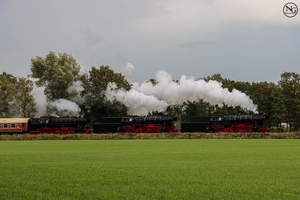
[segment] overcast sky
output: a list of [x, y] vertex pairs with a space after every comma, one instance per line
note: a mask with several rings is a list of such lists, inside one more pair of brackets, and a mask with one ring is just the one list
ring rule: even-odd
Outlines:
[[[283, 15], [283, 5], [290, 1], [282, 0], [253, 0], [249, 1], [237, 0], [114, 0], [108, 1], [96, 0], [0, 0], [0, 69], [16, 76], [26, 76], [30, 74], [30, 59], [38, 55], [43, 57], [50, 51], [71, 53], [82, 66], [87, 68], [109, 65], [115, 70], [121, 72], [123, 67], [129, 62], [135, 66], [135, 71], [129, 80], [140, 82], [155, 77], [155, 73], [162, 69], [172, 74], [174, 79], [178, 79], [183, 74], [188, 76], [203, 77], [217, 73], [221, 73], [223, 77], [243, 81], [272, 81], [277, 83], [282, 72], [289, 71], [300, 73], [300, 13], [291, 19]], [[297, 4], [300, 8], [300, 0], [293, 0]]]

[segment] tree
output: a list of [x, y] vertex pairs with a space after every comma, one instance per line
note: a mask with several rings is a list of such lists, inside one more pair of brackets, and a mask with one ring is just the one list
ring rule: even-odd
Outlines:
[[146, 82], [151, 82], [153, 84], [151, 85], [155, 85], [158, 84], [157, 80], [152, 78], [150, 79]]
[[53, 52], [51, 51], [44, 57], [37, 56], [31, 59], [31, 71], [32, 73], [31, 77], [39, 79], [36, 82], [37, 86], [45, 86], [45, 91], [44, 91], [48, 101], [53, 101], [57, 99], [65, 99], [69, 100], [78, 93], [74, 90], [69, 90], [73, 83], [79, 79], [79, 75], [80, 67], [79, 65], [73, 56], [66, 53], [59, 53], [58, 56]]
[[278, 127], [278, 125], [283, 118], [284, 120], [285, 110], [284, 103], [283, 101], [282, 90], [279, 86], [274, 83], [263, 82], [260, 82], [256, 83], [252, 83], [251, 90], [251, 94], [250, 96], [253, 101], [258, 107], [258, 112], [263, 114], [269, 117], [268, 124], [269, 127], [274, 126]]
[[0, 89], [1, 93], [0, 98], [0, 108], [1, 106], [0, 115], [2, 117], [33, 117], [36, 111], [36, 106], [34, 97], [31, 93], [33, 89], [33, 83], [30, 79], [22, 78], [21, 77], [17, 78], [10, 74], [3, 72], [0, 76]]
[[37, 110], [35, 100], [32, 94], [31, 93], [33, 89], [33, 81], [30, 80], [25, 78], [18, 78], [18, 81], [16, 85], [15, 101], [13, 104], [16, 110], [16, 114], [17, 113], [22, 117], [33, 117]]
[[188, 121], [190, 120], [192, 116], [207, 115], [212, 114], [210, 113], [211, 109], [211, 105], [207, 102], [204, 102], [201, 98], [201, 100], [190, 102], [192, 101], [189, 101], [185, 102], [183, 108], [184, 106], [184, 116], [182, 116], [182, 121]]
[[114, 72], [109, 66], [101, 66], [98, 68], [94, 67], [90, 70], [88, 74], [86, 74], [81, 77], [82, 85], [84, 89], [81, 93], [82, 96], [84, 96], [85, 100], [84, 104], [82, 105], [82, 109], [86, 117], [91, 119], [91, 121], [96, 121], [106, 116], [121, 116], [127, 114], [127, 109], [122, 103], [118, 102], [111, 102], [106, 99], [105, 92], [109, 83], [115, 83], [117, 88], [115, 89], [119, 89], [121, 88], [126, 90], [130, 90], [131, 86], [122, 74]]
[[213, 114], [217, 114], [230, 115], [244, 115], [253, 114], [253, 112], [249, 111], [244, 109], [239, 106], [234, 106], [236, 107], [225, 105], [224, 102], [222, 106], [215, 105], [213, 109], [211, 110], [213, 110]]
[[224, 79], [220, 73], [216, 73], [218, 74], [213, 74], [212, 76], [208, 76], [205, 78], [202, 79], [205, 80], [207, 83], [209, 80], [213, 80], [216, 81], [220, 83], [222, 83], [222, 87], [224, 88], [228, 88], [229, 92], [230, 90], [231, 92], [234, 87], [234, 83], [236, 83], [232, 80], [225, 78]]
[[14, 116], [16, 112], [13, 106], [11, 105], [14, 103], [16, 91], [15, 85], [17, 81], [17, 80], [13, 75], [5, 73], [4, 71], [1, 75], [0, 73], [0, 117], [10, 117]]
[[283, 99], [284, 105], [286, 109], [286, 119], [288, 120], [290, 127], [291, 131], [293, 126], [295, 131], [297, 131], [300, 127], [300, 75], [294, 72], [285, 72], [281, 74], [281, 80], [279, 81], [279, 85], [282, 89]]

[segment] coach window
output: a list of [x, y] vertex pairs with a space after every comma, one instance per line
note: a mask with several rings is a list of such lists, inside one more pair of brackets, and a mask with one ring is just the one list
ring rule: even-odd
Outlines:
[[0, 128], [2, 128], [2, 124], [0, 124]]
[[8, 124], [3, 124], [3, 128], [8, 128]]
[[11, 128], [15, 128], [17, 126], [15, 124], [11, 124]]

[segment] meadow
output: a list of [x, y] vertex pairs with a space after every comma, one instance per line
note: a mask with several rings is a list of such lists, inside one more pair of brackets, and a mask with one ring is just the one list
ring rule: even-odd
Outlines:
[[45, 140], [23, 141], [0, 141], [0, 199], [150, 199], [263, 199], [299, 199], [300, 193], [300, 140], [294, 139], [229, 139], [207, 140], [173, 139], [157, 140], [149, 139], [147, 140]]

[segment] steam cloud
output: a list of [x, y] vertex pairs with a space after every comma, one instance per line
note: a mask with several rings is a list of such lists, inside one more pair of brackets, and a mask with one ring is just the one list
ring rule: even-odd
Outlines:
[[164, 110], [169, 105], [180, 104], [186, 101], [195, 101], [201, 99], [214, 105], [217, 104], [221, 106], [225, 103], [226, 105], [233, 106], [238, 106], [256, 112], [256, 107], [247, 95], [235, 89], [231, 92], [226, 88], [222, 88], [222, 84], [216, 81], [211, 81], [197, 80], [193, 77], [189, 77], [182, 75], [178, 83], [174, 82], [171, 75], [162, 70], [156, 73], [156, 79], [158, 83], [154, 85], [150, 82], [145, 82], [140, 85], [135, 83], [130, 91], [118, 90], [110, 90], [113, 88], [113, 84], [109, 86], [106, 92], [107, 98], [111, 100], [115, 99], [125, 104], [130, 110], [130, 114], [134, 114], [143, 115], [147, 114], [145, 110], [154, 111], [152, 110], [160, 111]]
[[35, 117], [39, 117], [43, 116], [47, 114], [46, 109], [47, 105], [53, 109], [53, 112], [49, 113], [47, 113], [51, 115], [68, 116], [78, 116], [80, 112], [81, 111], [79, 106], [74, 102], [64, 99], [59, 99], [52, 102], [47, 102], [46, 97], [44, 93], [44, 87], [36, 87], [35, 85], [34, 91], [33, 89], [32, 94], [35, 99], [37, 106], [37, 111], [35, 115]]
[[46, 111], [47, 102], [46, 100], [46, 96], [44, 94], [44, 87], [39, 87], [35, 86], [31, 93], [33, 96], [35, 100], [37, 107], [37, 112], [35, 113], [35, 117], [39, 117], [45, 115]]
[[121, 89], [116, 91], [114, 90], [116, 87], [115, 83], [110, 83], [106, 92], [106, 98], [111, 101], [115, 99], [116, 100], [123, 103], [127, 108], [128, 106], [128, 114], [132, 114], [145, 115], [153, 111], [163, 111], [167, 108], [168, 104], [164, 101], [158, 99], [152, 95], [146, 95], [133, 89], [126, 91]]
[[74, 102], [64, 99], [59, 99], [52, 102], [51, 101], [50, 106], [54, 107], [57, 112], [58, 113], [62, 116], [78, 116], [78, 115], [81, 110], [78, 105]]
[[77, 95], [75, 97], [71, 98], [71, 101], [76, 103], [76, 104], [80, 105], [85, 101], [84, 96], [83, 98], [80, 94], [80, 92], [83, 90], [82, 83], [81, 81], [78, 81], [74, 82], [70, 88], [69, 87], [68, 91], [76, 91], [77, 93]]
[[[150, 112], [157, 111], [163, 111], [170, 105], [177, 105], [187, 101], [196, 101], [201, 99], [214, 105], [216, 104], [220, 106], [224, 104], [231, 106], [238, 106], [256, 112], [256, 107], [248, 96], [240, 91], [233, 89], [231, 93], [227, 88], [222, 88], [222, 84], [216, 81], [212, 81], [197, 80], [193, 77], [189, 77], [182, 75], [178, 83], [174, 82], [171, 74], [161, 70], [156, 73], [156, 78], [157, 84], [153, 85], [150, 81], [146, 81], [142, 84], [134, 83], [131, 90], [127, 91], [120, 89], [116, 91], [116, 84], [110, 82], [105, 93], [107, 99], [111, 101], [116, 100], [128, 107], [128, 114], [146, 115]], [[36, 100], [38, 113], [36, 113], [35, 117], [39, 117], [45, 115], [47, 106], [54, 108], [52, 113], [48, 114], [69, 115], [78, 116], [80, 112], [79, 104], [81, 104], [85, 99], [79, 95], [70, 100], [61, 99], [48, 103], [44, 94], [44, 87], [34, 87], [36, 88], [31, 92]], [[134, 67], [131, 63], [127, 63], [122, 72], [131, 75], [134, 71]], [[78, 92], [82, 90], [81, 82], [77, 81], [68, 89], [78, 91]]]
[[128, 76], [132, 75], [135, 69], [135, 68], [129, 61], [123, 68], [123, 73], [124, 75], [128, 75]]

